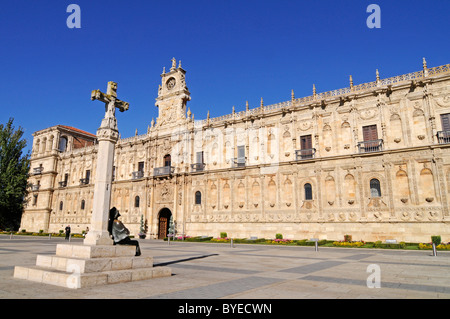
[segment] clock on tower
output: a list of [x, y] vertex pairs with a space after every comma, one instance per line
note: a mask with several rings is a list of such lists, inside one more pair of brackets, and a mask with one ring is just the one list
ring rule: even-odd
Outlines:
[[181, 60], [178, 65], [180, 66], [176, 67], [176, 58], [172, 58], [172, 66], [169, 72], [165, 73], [165, 67], [161, 76], [162, 81], [158, 91], [158, 96], [155, 104], [159, 109], [159, 114], [156, 123], [157, 126], [174, 126], [179, 124], [179, 121], [186, 119], [186, 104], [190, 99], [190, 93], [186, 85], [185, 78], [186, 71], [181, 66]]

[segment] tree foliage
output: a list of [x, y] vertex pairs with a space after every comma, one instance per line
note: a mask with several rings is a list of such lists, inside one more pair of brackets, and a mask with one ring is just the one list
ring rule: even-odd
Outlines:
[[17, 229], [20, 225], [21, 216], [27, 193], [27, 176], [30, 165], [29, 154], [23, 155], [23, 150], [27, 144], [26, 140], [22, 139], [24, 132], [20, 126], [16, 131], [13, 125], [14, 118], [10, 118], [6, 125], [0, 124], [0, 229]]

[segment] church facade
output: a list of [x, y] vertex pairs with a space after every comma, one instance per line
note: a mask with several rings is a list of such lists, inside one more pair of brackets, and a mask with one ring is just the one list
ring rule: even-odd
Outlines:
[[[348, 234], [356, 240], [370, 241], [392, 239], [399, 241], [428, 242], [431, 235], [441, 235], [444, 241], [450, 240], [450, 64], [428, 69], [424, 58], [422, 70], [381, 80], [377, 70], [374, 82], [354, 85], [351, 76], [349, 87], [319, 94], [313, 85], [312, 96], [296, 98], [293, 91], [289, 101], [265, 106], [262, 98], [259, 106], [235, 112], [219, 117], [196, 120], [187, 106], [190, 96], [186, 80], [186, 72], [174, 59], [169, 72], [163, 71], [156, 101], [160, 116], [148, 126], [148, 133], [118, 140], [115, 151], [111, 206], [119, 208], [124, 223], [136, 236], [142, 220], [148, 225], [147, 238], [165, 238], [171, 225], [178, 235], [218, 237], [222, 231], [235, 238], [274, 238], [277, 232], [290, 239], [315, 238], [341, 240]], [[57, 232], [69, 224], [74, 232], [81, 232], [89, 227], [93, 204], [97, 150], [96, 136], [72, 127], [57, 125], [34, 133], [28, 202], [22, 217], [21, 230]]]

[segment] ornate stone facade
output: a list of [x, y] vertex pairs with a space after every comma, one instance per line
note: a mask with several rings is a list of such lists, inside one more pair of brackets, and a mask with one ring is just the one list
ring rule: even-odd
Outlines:
[[[139, 230], [141, 215], [148, 222], [150, 238], [165, 237], [172, 215], [177, 234], [218, 236], [221, 231], [233, 237], [272, 237], [281, 232], [285, 238], [301, 239], [314, 237], [324, 239], [343, 239], [345, 233], [366, 241], [393, 239], [400, 241], [429, 241], [431, 235], [441, 235], [444, 240], [450, 240], [449, 194], [450, 190], [450, 65], [428, 68], [424, 59], [421, 71], [381, 80], [377, 70], [375, 81], [354, 86], [351, 77], [349, 87], [319, 94], [313, 85], [313, 95], [297, 99], [292, 92], [290, 101], [267, 106], [263, 102], [257, 107], [243, 110], [219, 117], [196, 120], [187, 106], [190, 96], [186, 83], [185, 70], [173, 60], [170, 72], [163, 72], [156, 102], [160, 112], [156, 122], [152, 121], [146, 134], [118, 140], [115, 151], [112, 204], [120, 210], [124, 222], [135, 235]], [[89, 227], [92, 205], [97, 148], [95, 136], [62, 125], [35, 132], [29, 182], [35, 186], [30, 192], [28, 205], [23, 215], [21, 228], [32, 231], [45, 230], [56, 232], [69, 224], [76, 233]], [[57, 147], [65, 137], [67, 148]], [[77, 138], [86, 142], [76, 144]]]

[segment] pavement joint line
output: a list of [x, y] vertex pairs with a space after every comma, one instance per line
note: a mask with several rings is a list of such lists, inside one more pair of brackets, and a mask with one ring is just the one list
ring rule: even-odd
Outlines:
[[[405, 283], [401, 283], [389, 282], [381, 281], [381, 288], [398, 289], [413, 290], [420, 291], [435, 292], [439, 292], [443, 293], [450, 294], [450, 287], [430, 285], [425, 285]], [[363, 286], [367, 286], [367, 281], [363, 280], [343, 278], [337, 278], [333, 277], [310, 275], [306, 275], [297, 279], [302, 280], [317, 281], [331, 283], [352, 285]]]

